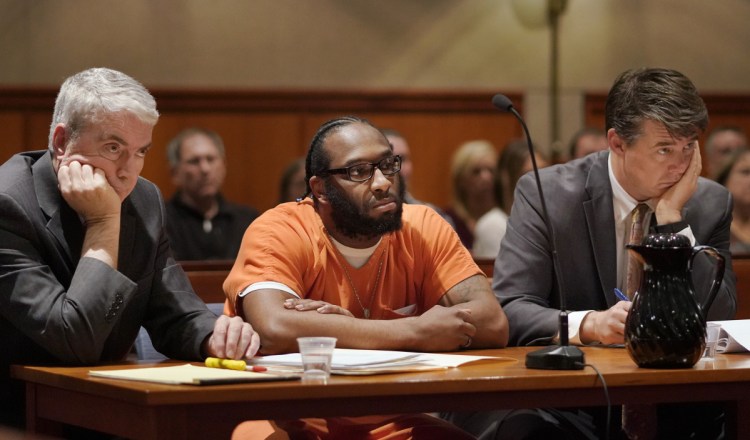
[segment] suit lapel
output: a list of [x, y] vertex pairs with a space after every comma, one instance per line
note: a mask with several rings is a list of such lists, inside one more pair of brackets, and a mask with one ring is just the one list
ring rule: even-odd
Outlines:
[[33, 165], [33, 175], [35, 190], [40, 207], [48, 219], [46, 227], [55, 238], [59, 247], [66, 258], [70, 268], [74, 268], [80, 258], [80, 254], [83, 238], [83, 227], [77, 213], [64, 201], [59, 190], [57, 178], [52, 165], [51, 156], [48, 152]]
[[584, 210], [590, 239], [592, 244], [597, 273], [600, 279], [602, 291], [609, 305], [615, 304], [613, 290], [616, 285], [616, 268], [617, 264], [616, 251], [616, 239], [613, 208], [612, 191], [608, 171], [608, 154], [600, 154], [595, 163], [590, 170], [586, 184], [586, 191], [590, 195], [590, 199], [584, 203]]
[[134, 261], [133, 251], [135, 244], [135, 230], [136, 220], [133, 214], [134, 209], [130, 197], [123, 203], [122, 210], [118, 261], [118, 270], [128, 276], [132, 275], [127, 271], [130, 266], [130, 262]]

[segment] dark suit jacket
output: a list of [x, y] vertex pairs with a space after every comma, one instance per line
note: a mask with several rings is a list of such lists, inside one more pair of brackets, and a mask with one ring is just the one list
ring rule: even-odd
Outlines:
[[10, 390], [20, 391], [20, 384], [9, 380], [9, 365], [15, 363], [91, 364], [123, 359], [129, 351], [141, 325], [148, 329], [155, 347], [169, 357], [184, 359], [200, 359], [200, 343], [212, 332], [216, 318], [194, 292], [185, 274], [172, 258], [164, 230], [165, 217], [163, 201], [157, 187], [144, 179], [139, 179], [135, 189], [122, 205], [118, 271], [95, 259], [80, 257], [84, 230], [78, 216], [62, 199], [49, 153], [43, 150], [16, 155], [0, 167], [0, 346], [3, 351], [0, 366], [0, 407], [0, 415], [19, 410], [20, 395], [9, 394]]
[[[563, 280], [566, 308], [572, 311], [608, 309], [618, 301], [613, 293], [617, 280], [615, 231], [612, 192], [608, 174], [608, 152], [604, 151], [569, 163], [540, 170], [545, 199], [556, 239], [559, 265]], [[509, 320], [510, 335], [509, 345], [548, 344], [558, 332], [559, 302], [559, 289], [551, 257], [550, 242], [543, 218], [536, 183], [531, 173], [519, 179], [506, 233], [494, 269], [493, 289]], [[696, 191], [683, 209], [683, 218], [690, 226], [698, 244], [713, 246], [728, 260], [722, 286], [709, 312], [709, 319], [732, 319], [736, 308], [735, 277], [731, 267], [731, 257], [728, 250], [732, 208], [731, 197], [725, 188], [701, 177]], [[713, 265], [707, 257], [695, 259], [693, 279], [698, 300], [704, 302]]]

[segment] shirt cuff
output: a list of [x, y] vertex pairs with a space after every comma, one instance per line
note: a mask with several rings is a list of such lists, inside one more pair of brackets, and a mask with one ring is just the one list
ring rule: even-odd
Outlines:
[[[586, 311], [573, 311], [568, 313], [568, 329], [569, 343], [577, 345], [583, 345], [580, 339], [580, 327], [582, 322], [586, 315], [592, 311], [591, 309]], [[556, 342], [559, 342], [559, 333], [556, 337]]]
[[688, 237], [692, 246], [696, 246], [696, 240], [693, 233], [691, 228], [687, 222], [683, 220], [678, 222], [662, 225], [657, 225], [655, 228], [656, 232], [661, 233], [676, 233]]

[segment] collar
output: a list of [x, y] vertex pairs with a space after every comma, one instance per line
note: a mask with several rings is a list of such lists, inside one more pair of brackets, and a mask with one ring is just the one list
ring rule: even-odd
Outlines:
[[351, 265], [356, 268], [359, 268], [363, 266], [373, 254], [382, 242], [383, 238], [381, 237], [376, 244], [370, 247], [363, 249], [349, 247], [337, 241], [329, 233], [328, 235], [331, 241], [341, 254], [347, 261]]
[[612, 163], [612, 154], [610, 153], [608, 160], [608, 173], [613, 195], [613, 205], [615, 221], [618, 224], [626, 219], [638, 203], [646, 203], [653, 213], [654, 208], [650, 200], [643, 202], [639, 202], [627, 193], [617, 180], [613, 172]]

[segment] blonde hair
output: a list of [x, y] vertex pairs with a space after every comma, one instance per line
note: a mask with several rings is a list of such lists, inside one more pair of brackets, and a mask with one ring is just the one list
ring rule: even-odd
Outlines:
[[470, 216], [467, 206], [467, 195], [461, 183], [464, 178], [475, 163], [480, 158], [489, 156], [493, 164], [497, 163], [497, 153], [492, 143], [486, 140], [472, 140], [462, 144], [454, 154], [451, 163], [451, 173], [454, 209], [463, 217], [469, 218]]

